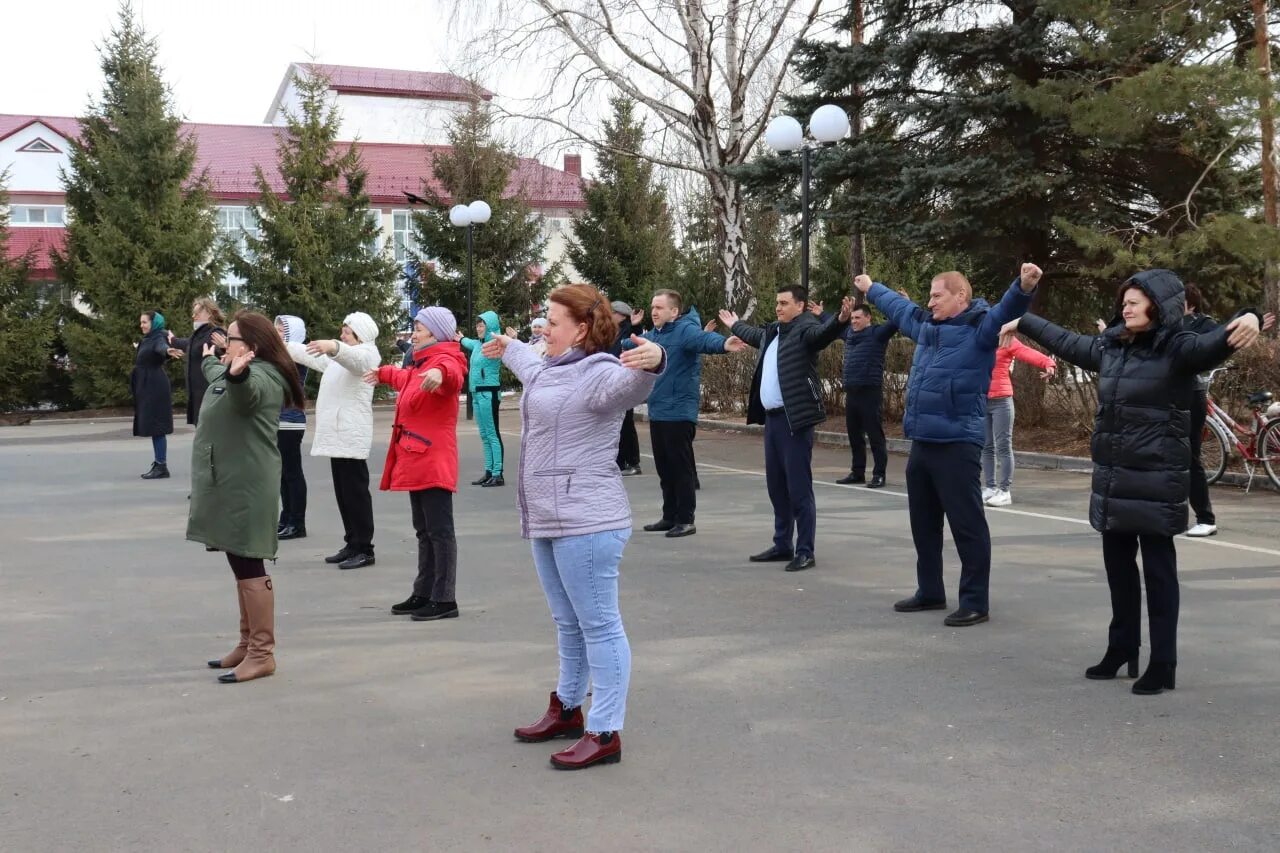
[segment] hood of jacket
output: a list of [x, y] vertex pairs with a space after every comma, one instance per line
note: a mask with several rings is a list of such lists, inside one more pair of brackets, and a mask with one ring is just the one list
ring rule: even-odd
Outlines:
[[379, 330], [377, 324], [370, 315], [364, 312], [353, 312], [344, 318], [343, 325], [349, 326], [362, 343], [376, 343]]
[[967, 308], [954, 317], [940, 321], [930, 319], [934, 325], [975, 325], [981, 322], [985, 313], [990, 310], [990, 304], [983, 298], [973, 298]]
[[[1156, 346], [1183, 329], [1185, 306], [1185, 289], [1182, 281], [1175, 273], [1166, 269], [1154, 269], [1138, 273], [1127, 280], [1126, 284], [1136, 284], [1156, 307], [1156, 325], [1153, 331]], [[1113, 317], [1104, 334], [1109, 338], [1119, 338], [1125, 331], [1122, 314], [1123, 290], [1117, 296], [1114, 304]]]
[[492, 311], [486, 311], [479, 314], [477, 318], [485, 323], [486, 329], [486, 333], [483, 339], [486, 342], [500, 332], [500, 320], [498, 315]]
[[275, 318], [275, 322], [280, 323], [284, 330], [284, 341], [287, 343], [291, 342], [304, 343], [306, 339], [306, 327], [304, 321], [299, 317], [292, 315], [279, 315]]

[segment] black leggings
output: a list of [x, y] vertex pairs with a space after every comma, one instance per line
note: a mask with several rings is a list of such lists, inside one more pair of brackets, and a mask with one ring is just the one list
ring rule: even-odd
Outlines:
[[263, 558], [249, 558], [227, 553], [226, 556], [229, 563], [237, 580], [247, 580], [266, 576], [266, 572]]

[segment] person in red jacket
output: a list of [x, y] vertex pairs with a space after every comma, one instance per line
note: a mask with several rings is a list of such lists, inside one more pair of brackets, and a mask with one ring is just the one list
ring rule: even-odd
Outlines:
[[410, 598], [391, 607], [393, 615], [410, 614], [415, 622], [457, 617], [456, 588], [457, 548], [453, 520], [452, 497], [457, 488], [459, 462], [456, 435], [460, 393], [468, 373], [468, 360], [455, 340], [456, 320], [448, 309], [434, 305], [420, 310], [414, 321], [412, 361], [408, 367], [382, 366], [363, 375], [367, 383], [391, 385], [398, 393], [392, 436], [379, 489], [409, 492], [412, 518], [418, 541], [418, 572]]
[[1016, 322], [1002, 327], [988, 394], [986, 418], [986, 441], [981, 455], [984, 481], [982, 496], [985, 505], [995, 507], [1009, 506], [1012, 502], [1010, 490], [1014, 467], [1012, 437], [1015, 411], [1013, 395], [1012, 364], [1015, 359], [1041, 368], [1041, 378], [1048, 379], [1054, 375], [1056, 368], [1054, 359], [1020, 342], [1014, 333]]

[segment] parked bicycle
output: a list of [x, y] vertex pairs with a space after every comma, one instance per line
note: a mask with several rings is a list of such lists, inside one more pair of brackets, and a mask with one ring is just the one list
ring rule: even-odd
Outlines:
[[[1280, 489], [1280, 404], [1272, 404], [1273, 394], [1267, 390], [1248, 394], [1247, 401], [1252, 416], [1250, 424], [1242, 425], [1236, 422], [1209, 393], [1207, 414], [1201, 442], [1201, 462], [1204, 468], [1207, 482], [1211, 484], [1221, 479], [1233, 452], [1241, 456], [1248, 478], [1246, 492], [1250, 490], [1257, 464], [1262, 466], [1275, 488]], [[1209, 382], [1220, 372], [1230, 368], [1221, 367], [1209, 372]]]

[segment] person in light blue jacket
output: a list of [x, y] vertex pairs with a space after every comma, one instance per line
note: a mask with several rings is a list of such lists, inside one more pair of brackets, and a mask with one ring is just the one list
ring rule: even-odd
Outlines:
[[501, 332], [499, 317], [494, 311], [484, 311], [477, 318], [476, 327], [477, 339], [457, 335], [464, 352], [469, 354], [469, 385], [485, 458], [485, 474], [471, 484], [486, 487], [499, 487], [504, 485], [503, 468], [504, 448], [499, 427], [499, 407], [501, 398], [500, 379], [501, 360], [483, 356], [482, 345]]
[[[643, 526], [648, 532], [663, 532], [671, 539], [696, 534], [695, 520], [696, 500], [696, 472], [693, 447], [700, 404], [701, 357], [744, 350], [747, 345], [738, 339], [703, 330], [696, 309], [682, 314], [682, 297], [677, 291], [664, 289], [656, 292], [651, 302], [650, 315], [654, 326], [642, 335], [663, 347], [668, 355], [667, 369], [657, 381], [647, 400], [652, 449], [663, 495], [663, 512], [660, 521]], [[628, 349], [632, 344], [628, 341], [622, 345]]]
[[974, 297], [968, 280], [959, 272], [946, 272], [933, 277], [927, 310], [862, 274], [853, 283], [887, 318], [916, 343], [907, 392], [904, 431], [912, 443], [906, 471], [911, 529], [917, 553], [917, 592], [893, 605], [901, 613], [947, 608], [942, 572], [943, 522], [948, 521], [962, 562], [958, 608], [943, 621], [954, 628], [988, 621], [991, 545], [981, 497], [981, 452], [985, 442], [987, 397], [1002, 325], [1026, 313], [1042, 271], [1033, 264], [1026, 264], [995, 307]]

